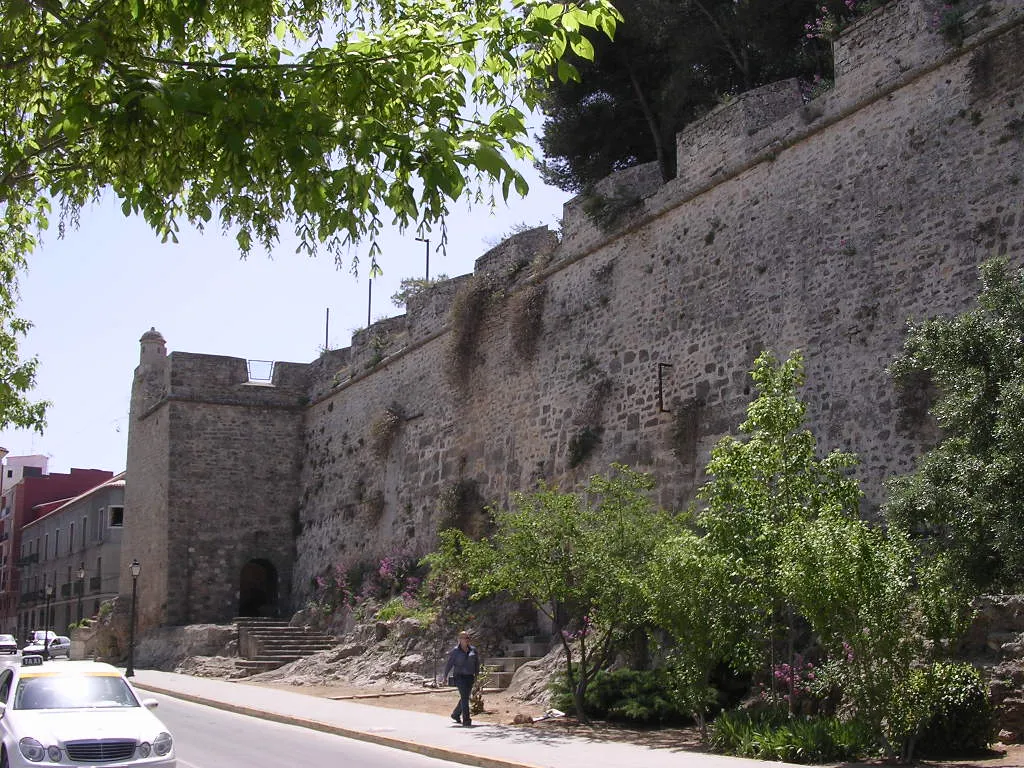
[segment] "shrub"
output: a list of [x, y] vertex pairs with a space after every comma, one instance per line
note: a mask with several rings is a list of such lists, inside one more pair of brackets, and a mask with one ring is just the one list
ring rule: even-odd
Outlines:
[[872, 752], [874, 745], [868, 728], [855, 720], [842, 720], [836, 717], [806, 716], [791, 716], [783, 707], [770, 707], [756, 711], [742, 710], [723, 713], [714, 722], [711, 729], [710, 745], [714, 751], [741, 757], [808, 764], [856, 759]]
[[[588, 716], [600, 719], [646, 725], [690, 720], [689, 714], [681, 711], [673, 699], [671, 682], [665, 670], [644, 671], [621, 669], [613, 671], [600, 671], [588, 687], [585, 698], [585, 706]], [[552, 684], [552, 706], [569, 711], [574, 707], [571, 687], [564, 673], [556, 676]]]
[[922, 728], [917, 743], [917, 755], [927, 757], [956, 757], [984, 752], [994, 735], [994, 714], [984, 682], [976, 669], [965, 663], [935, 663], [921, 677], [925, 690], [929, 715]]

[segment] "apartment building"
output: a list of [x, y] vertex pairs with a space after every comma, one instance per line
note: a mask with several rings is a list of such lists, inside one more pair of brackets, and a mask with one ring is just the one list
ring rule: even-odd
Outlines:
[[4, 479], [0, 492], [0, 627], [0, 631], [14, 633], [23, 629], [19, 626], [20, 600], [22, 592], [28, 589], [23, 580], [22, 569], [38, 564], [40, 550], [23, 546], [22, 532], [25, 526], [83, 493], [104, 483], [113, 477], [112, 471], [74, 468], [68, 473], [47, 473], [46, 456], [28, 456], [24, 457], [6, 457], [0, 465], [0, 478]]

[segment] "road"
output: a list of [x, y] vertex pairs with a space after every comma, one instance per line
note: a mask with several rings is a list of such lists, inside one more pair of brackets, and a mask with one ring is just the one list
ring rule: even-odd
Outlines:
[[[153, 695], [143, 691], [141, 696], [156, 698], [160, 705], [153, 711], [168, 727], [174, 738], [179, 768], [312, 768], [316, 766], [344, 766], [348, 768], [451, 768], [457, 764], [299, 727], [276, 723], [158, 695]], [[382, 707], [382, 729], [395, 713]]]

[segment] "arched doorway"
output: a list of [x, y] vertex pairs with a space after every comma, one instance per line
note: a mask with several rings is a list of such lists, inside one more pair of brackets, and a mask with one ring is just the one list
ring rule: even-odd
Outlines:
[[253, 559], [244, 565], [240, 574], [238, 615], [242, 617], [277, 617], [278, 613], [277, 599], [278, 581], [276, 569], [267, 559]]

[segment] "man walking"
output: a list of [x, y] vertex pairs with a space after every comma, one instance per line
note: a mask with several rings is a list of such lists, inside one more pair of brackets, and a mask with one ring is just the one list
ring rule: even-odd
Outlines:
[[450, 684], [454, 684], [458, 688], [460, 699], [451, 716], [454, 721], [467, 727], [471, 726], [470, 703], [470, 696], [476, 676], [479, 674], [480, 663], [476, 647], [470, 644], [470, 634], [466, 631], [461, 631], [458, 637], [458, 643], [449, 653], [442, 679], [448, 681], [452, 672]]

